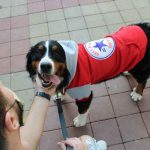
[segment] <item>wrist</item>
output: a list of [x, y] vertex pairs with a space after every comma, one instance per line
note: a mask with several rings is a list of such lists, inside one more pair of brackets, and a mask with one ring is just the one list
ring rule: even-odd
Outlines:
[[44, 92], [39, 92], [41, 91], [37, 92], [36, 91], [36, 96], [45, 98], [46, 99], [50, 101], [51, 96], [48, 94]]

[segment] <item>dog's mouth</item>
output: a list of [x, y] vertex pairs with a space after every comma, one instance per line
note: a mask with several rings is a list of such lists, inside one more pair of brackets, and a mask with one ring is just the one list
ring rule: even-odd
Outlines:
[[57, 86], [60, 82], [60, 80], [58, 76], [54, 75], [47, 74], [45, 73], [41, 73], [43, 74], [38, 73], [38, 77], [41, 79], [41, 83], [43, 87], [48, 88], [46, 87], [51, 87], [53, 85]]

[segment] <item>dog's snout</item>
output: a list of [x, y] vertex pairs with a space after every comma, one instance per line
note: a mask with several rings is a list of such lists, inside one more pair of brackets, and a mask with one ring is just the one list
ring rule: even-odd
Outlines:
[[52, 67], [53, 66], [49, 63], [42, 63], [41, 65], [41, 69], [43, 73], [49, 73], [51, 71]]

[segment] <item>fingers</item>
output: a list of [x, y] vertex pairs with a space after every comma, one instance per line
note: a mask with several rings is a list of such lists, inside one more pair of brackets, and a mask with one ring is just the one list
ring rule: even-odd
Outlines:
[[75, 137], [73, 138], [68, 138], [67, 140], [60, 142], [58, 143], [60, 144], [58, 144], [61, 149], [62, 150], [66, 150], [66, 147], [63, 147], [67, 145], [73, 147], [74, 150], [86, 150], [89, 148], [79, 139], [81, 138], [77, 138]]
[[58, 143], [58, 147], [62, 150], [66, 150], [66, 147], [64, 143], [62, 142], [64, 141]]

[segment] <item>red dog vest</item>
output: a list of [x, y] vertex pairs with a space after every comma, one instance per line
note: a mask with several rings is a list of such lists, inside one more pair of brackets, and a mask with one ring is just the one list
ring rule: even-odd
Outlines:
[[75, 70], [75, 74], [71, 77], [71, 81], [67, 89], [68, 94], [69, 94], [74, 98], [80, 100], [86, 100], [86, 96], [87, 97], [90, 95], [91, 91], [91, 84], [92, 84], [115, 77], [117, 75], [125, 71], [127, 71], [131, 69], [144, 57], [146, 50], [147, 42], [147, 38], [145, 34], [141, 28], [137, 26], [126, 26], [128, 27], [123, 27], [119, 30], [113, 34], [106, 37], [105, 38], [93, 41], [83, 44], [78, 44], [78, 53], [77, 57], [73, 58], [72, 59], [72, 60], [77, 59], [77, 62]]

